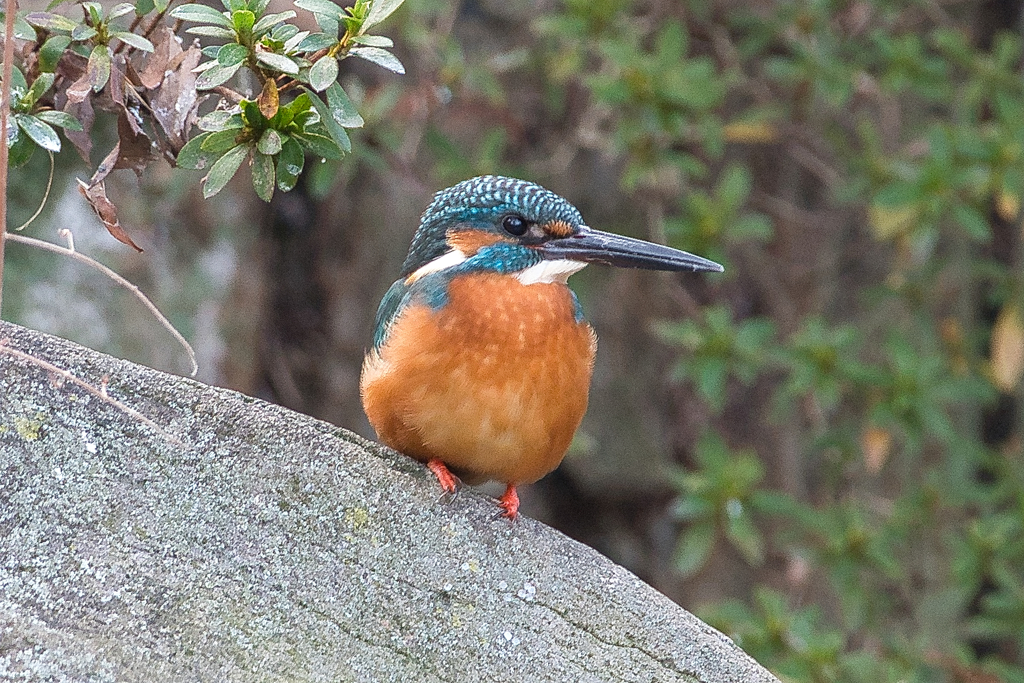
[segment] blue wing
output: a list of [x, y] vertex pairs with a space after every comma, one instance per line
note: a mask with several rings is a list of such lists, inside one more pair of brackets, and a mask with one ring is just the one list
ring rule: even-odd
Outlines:
[[373, 345], [374, 350], [379, 351], [387, 339], [391, 327], [401, 310], [410, 288], [403, 277], [393, 283], [382, 299], [376, 315], [375, 322]]

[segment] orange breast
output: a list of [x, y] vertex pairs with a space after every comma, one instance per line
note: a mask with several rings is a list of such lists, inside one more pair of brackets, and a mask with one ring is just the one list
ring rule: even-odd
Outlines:
[[514, 278], [495, 274], [472, 274], [455, 279], [449, 286], [449, 302], [437, 312], [426, 306], [412, 306], [401, 313], [378, 357], [371, 353], [364, 366], [361, 388], [365, 412], [383, 442], [419, 460], [440, 459], [471, 482], [491, 479], [514, 484], [532, 483], [555, 468], [563, 457], [586, 409], [596, 342], [591, 326], [575, 320], [572, 296], [566, 285], [555, 283], [523, 285]]

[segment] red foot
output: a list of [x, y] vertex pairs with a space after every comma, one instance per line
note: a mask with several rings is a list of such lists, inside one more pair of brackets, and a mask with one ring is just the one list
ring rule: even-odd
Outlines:
[[520, 501], [517, 493], [516, 486], [512, 484], [508, 484], [504, 493], [499, 500], [499, 506], [505, 511], [500, 515], [514, 520], [518, 516], [518, 512]]
[[456, 491], [457, 485], [459, 480], [450, 471], [444, 463], [437, 459], [427, 461], [426, 465], [436, 477], [442, 489], [448, 493], [452, 493]]

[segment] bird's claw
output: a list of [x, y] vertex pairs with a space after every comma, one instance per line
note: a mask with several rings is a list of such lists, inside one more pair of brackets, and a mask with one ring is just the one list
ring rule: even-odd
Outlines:
[[520, 502], [516, 488], [514, 484], [508, 484], [504, 493], [499, 499], [498, 504], [503, 510], [495, 516], [495, 518], [504, 517], [514, 521], [518, 516], [518, 511]]
[[451, 504], [458, 496], [460, 480], [453, 474], [442, 461], [435, 459], [427, 462], [426, 465], [437, 479], [443, 491], [439, 501], [445, 504]]

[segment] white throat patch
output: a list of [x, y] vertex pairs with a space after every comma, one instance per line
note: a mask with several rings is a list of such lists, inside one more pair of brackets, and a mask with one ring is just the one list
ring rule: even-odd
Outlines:
[[461, 264], [467, 260], [467, 256], [461, 251], [457, 249], [453, 249], [440, 256], [422, 266], [412, 273], [406, 279], [406, 284], [409, 285], [426, 275], [444, 270], [451, 267]]
[[544, 260], [514, 275], [523, 285], [553, 283], [566, 284], [568, 277], [584, 268], [588, 263], [565, 259], [557, 259], [553, 260]]

